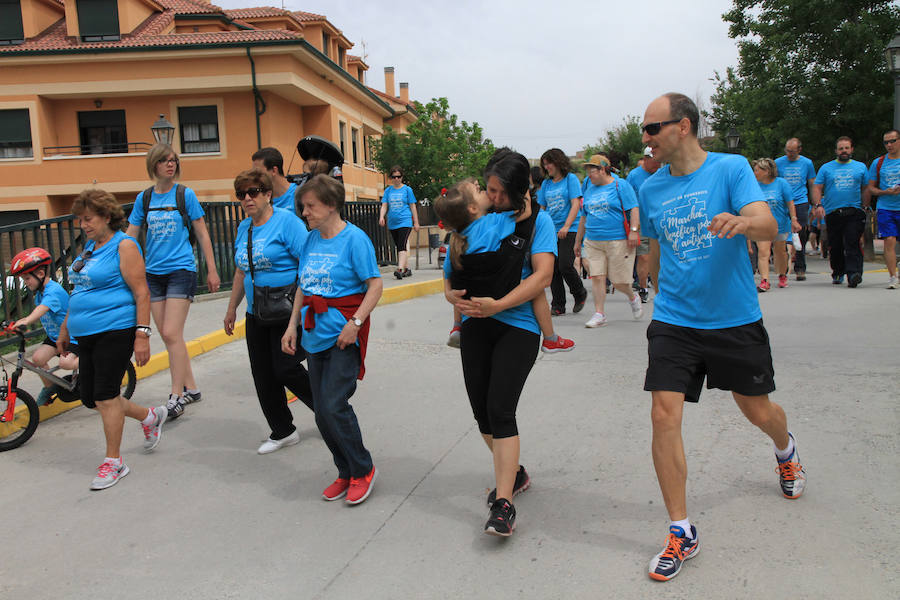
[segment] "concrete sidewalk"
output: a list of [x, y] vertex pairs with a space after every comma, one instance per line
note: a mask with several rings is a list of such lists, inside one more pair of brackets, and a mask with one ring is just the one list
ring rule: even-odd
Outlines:
[[[205, 399], [165, 428], [158, 451], [144, 456], [139, 427], [127, 424], [122, 451], [133, 473], [110, 490], [91, 492], [87, 488], [104, 451], [98, 415], [82, 408], [41, 425], [29, 444], [0, 456], [0, 505], [16, 516], [5, 523], [3, 537], [16, 559], [0, 562], [2, 598], [212, 598], [683, 598], [900, 598], [900, 582], [892, 558], [900, 542], [900, 416], [896, 404], [900, 292], [883, 289], [887, 275], [869, 273], [856, 291], [831, 285], [821, 260], [812, 259], [809, 280], [760, 295], [776, 366], [776, 401], [784, 406], [810, 481], [805, 496], [792, 502], [780, 496], [771, 442], [744, 419], [727, 393], [704, 390], [700, 405], [686, 407], [684, 430], [689, 466], [689, 514], [698, 527], [704, 548], [671, 583], [649, 581], [645, 567], [665, 540], [667, 521], [650, 458], [649, 394], [642, 390], [648, 316], [636, 323], [620, 293], [608, 298], [608, 326], [588, 331], [585, 313], [553, 319], [557, 332], [578, 342], [572, 353], [539, 356], [518, 407], [523, 460], [533, 479], [532, 488], [515, 499], [519, 517], [516, 534], [506, 541], [483, 535], [486, 495], [493, 483], [491, 461], [472, 419], [463, 384], [458, 352], [445, 345], [451, 310], [439, 294], [376, 308], [365, 376], [353, 398], [365, 440], [380, 471], [372, 497], [358, 507], [321, 501], [320, 493], [336, 472], [309, 411], [298, 402], [292, 406], [302, 443], [267, 456], [255, 454], [268, 432], [254, 393], [244, 344], [226, 344], [193, 360]], [[163, 371], [140, 382], [134, 400], [145, 405], [156, 403], [169, 380]]]

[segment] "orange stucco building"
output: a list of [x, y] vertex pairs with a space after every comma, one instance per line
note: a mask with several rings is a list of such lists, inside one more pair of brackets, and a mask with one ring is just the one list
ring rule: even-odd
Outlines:
[[[367, 141], [382, 134], [385, 123], [403, 132], [416, 116], [404, 82], [395, 97], [393, 68], [385, 68], [385, 92], [365, 86], [366, 62], [348, 53], [353, 45], [325, 16], [270, 8], [224, 10], [204, 0], [6, 0], [0, 3], [0, 224], [68, 214], [73, 198], [85, 187], [96, 186], [115, 193], [124, 204], [149, 185], [144, 155], [153, 141], [150, 128], [161, 114], [176, 127], [173, 145], [182, 158], [182, 181], [195, 190], [201, 201], [231, 200], [233, 176], [249, 166], [252, 153], [260, 146], [276, 146], [284, 154], [286, 170], [299, 138], [312, 133], [341, 145], [346, 160], [343, 170], [348, 200], [376, 200], [384, 186], [384, 175], [373, 168]], [[289, 172], [300, 172], [302, 160], [296, 155]]]

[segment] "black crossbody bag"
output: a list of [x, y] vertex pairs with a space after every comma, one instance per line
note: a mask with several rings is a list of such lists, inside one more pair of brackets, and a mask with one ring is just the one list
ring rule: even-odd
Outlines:
[[289, 285], [275, 287], [271, 286], [257, 286], [253, 280], [254, 276], [254, 271], [252, 249], [252, 233], [253, 227], [251, 223], [248, 234], [247, 252], [251, 278], [253, 285], [253, 315], [259, 323], [266, 326], [285, 325], [290, 319], [297, 287], [296, 281]]

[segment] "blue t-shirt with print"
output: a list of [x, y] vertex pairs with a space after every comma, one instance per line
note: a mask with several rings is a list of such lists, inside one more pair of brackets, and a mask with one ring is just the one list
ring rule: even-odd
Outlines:
[[730, 239], [715, 236], [706, 229], [715, 215], [725, 212], [738, 214], [743, 207], [753, 202], [766, 202], [747, 160], [740, 156], [710, 152], [699, 169], [688, 175], [672, 177], [669, 165], [663, 166], [642, 186], [639, 199], [643, 215], [642, 228], [647, 236], [658, 240], [660, 248], [659, 292], [654, 301], [653, 319], [673, 325], [702, 329], [718, 329], [740, 326], [760, 320], [761, 314], [745, 236], [737, 235]]
[[[515, 231], [515, 221], [511, 211], [501, 213], [490, 213], [474, 221], [462, 232], [467, 238], [467, 254], [495, 251], [499, 249], [501, 241]], [[557, 254], [557, 241], [556, 230], [551, 218], [545, 211], [541, 211], [536, 217], [534, 236], [529, 254], [546, 253]], [[506, 324], [539, 334], [540, 330], [533, 309], [531, 300], [500, 312], [490, 317]], [[534, 273], [528, 255], [523, 266], [522, 280]], [[449, 279], [453, 269], [452, 260], [444, 260], [444, 277]], [[463, 320], [469, 319], [464, 316]]]
[[[546, 209], [557, 231], [564, 225], [572, 205], [572, 201], [582, 196], [580, 181], [574, 173], [569, 173], [567, 176], [555, 182], [550, 179], [545, 179], [538, 191], [537, 201], [540, 206]], [[570, 227], [569, 232], [575, 232], [574, 226], [577, 220]]]
[[[886, 157], [880, 170], [880, 179], [878, 184], [878, 188], [884, 190], [888, 189], [896, 185], [900, 185], [900, 158], [896, 159], [891, 159]], [[887, 210], [900, 211], [900, 195], [881, 195], [877, 197], [877, 208], [880, 210]], [[868, 172], [868, 181], [874, 183], [878, 178], [878, 170], [877, 168], [878, 158], [872, 162]]]
[[624, 215], [628, 214], [630, 219], [630, 210], [638, 206], [637, 198], [632, 187], [616, 180], [609, 184], [600, 186], [595, 185], [587, 179], [588, 183], [584, 191], [582, 206], [579, 212], [579, 218], [585, 218], [585, 239], [595, 241], [624, 240], [627, 236], [624, 225]]
[[297, 187], [296, 183], [291, 182], [286, 192], [279, 196], [272, 198], [272, 203], [274, 207], [281, 208], [289, 211], [292, 213], [296, 214], [296, 209], [294, 197]]
[[808, 180], [816, 178], [816, 172], [812, 161], [808, 158], [804, 156], [798, 156], [797, 160], [791, 161], [786, 155], [778, 158], [774, 161], [777, 169], [778, 177], [785, 179], [790, 186], [792, 191], [792, 195], [795, 205], [799, 205], [808, 202]]
[[793, 201], [793, 193], [789, 183], [780, 177], [776, 177], [773, 182], [767, 184], [759, 183], [760, 188], [778, 225], [778, 234], [791, 233], [791, 224], [789, 203]]
[[[304, 256], [299, 267], [299, 286], [305, 296], [317, 295], [326, 298], [337, 298], [367, 292], [367, 279], [381, 278], [373, 245], [367, 234], [348, 221], [344, 228], [333, 238], [323, 239], [318, 230], [310, 231]], [[337, 308], [329, 307], [327, 313], [317, 314], [315, 327], [311, 330], [302, 330], [301, 346], [309, 353], [321, 352], [334, 346], [348, 319]], [[310, 305], [302, 308], [301, 319], [302, 325]]]
[[68, 273], [69, 282], [74, 286], [69, 301], [67, 328], [71, 336], [76, 338], [110, 331], [136, 327], [136, 304], [133, 293], [122, 276], [120, 268], [119, 245], [124, 239], [140, 248], [135, 239], [119, 231], [98, 249], [92, 240], [85, 244], [84, 253], [91, 252], [91, 257], [84, 259], [84, 264], [80, 271], [76, 272], [70, 267]]
[[416, 199], [412, 190], [409, 186], [404, 184], [399, 189], [392, 186], [385, 187], [381, 202], [388, 204], [388, 209], [386, 217], [388, 229], [395, 229], [413, 226], [413, 222], [411, 210], [415, 210]]
[[48, 308], [48, 312], [40, 317], [40, 321], [47, 336], [52, 342], [56, 342], [59, 336], [60, 328], [66, 317], [69, 303], [69, 295], [59, 283], [48, 279], [43, 286], [43, 291], [35, 293], [35, 304], [39, 306], [44, 306]]
[[[146, 246], [146, 273], [162, 275], [178, 270], [185, 270], [196, 272], [197, 268], [192, 248], [190, 244], [188, 231], [184, 226], [181, 214], [177, 209], [176, 196], [176, 186], [164, 194], [159, 194], [154, 190], [151, 196], [150, 209], [170, 207], [174, 210], [150, 210], [146, 220], [147, 225]], [[185, 188], [185, 207], [190, 221], [202, 218], [205, 214], [193, 189]], [[138, 194], [128, 220], [131, 225], [142, 226], [145, 220], [142, 191]]]
[[631, 185], [636, 195], [638, 193], [643, 183], [652, 175], [640, 165], [630, 171], [625, 180]]
[[822, 201], [826, 214], [843, 207], [852, 207], [861, 208], [861, 200], [862, 186], [868, 182], [868, 170], [863, 163], [852, 159], [845, 163], [840, 163], [835, 159], [821, 166], [815, 180], [815, 184], [824, 185], [824, 196]]
[[304, 223], [291, 212], [280, 208], [273, 208], [273, 214], [262, 226], [253, 226], [252, 237], [253, 245], [252, 250], [254, 273], [251, 278], [248, 257], [248, 234], [252, 221], [249, 217], [240, 223], [235, 242], [235, 264], [244, 274], [244, 288], [247, 304], [247, 314], [253, 314], [253, 285], [276, 287], [289, 285], [296, 282], [298, 264], [303, 254], [305, 243], [309, 234]]

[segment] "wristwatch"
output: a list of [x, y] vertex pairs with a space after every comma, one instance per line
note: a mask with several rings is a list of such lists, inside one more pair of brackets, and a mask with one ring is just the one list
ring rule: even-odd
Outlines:
[[638, 232], [639, 230], [639, 228], [635, 226], [631, 226], [630, 228], [631, 232]]
[[350, 319], [349, 320], [356, 326], [361, 328], [364, 322], [355, 316]]
[[137, 325], [135, 328], [136, 331], [144, 333], [149, 338], [152, 334], [152, 329], [148, 326]]

